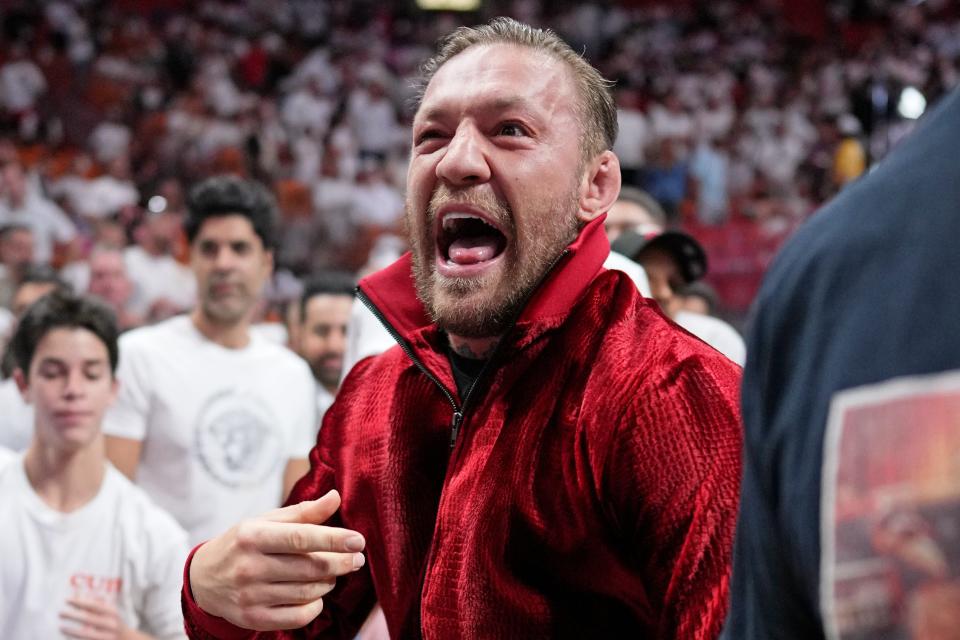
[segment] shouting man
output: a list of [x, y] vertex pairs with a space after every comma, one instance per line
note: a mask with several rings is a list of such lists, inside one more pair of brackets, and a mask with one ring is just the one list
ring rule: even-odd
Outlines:
[[[425, 86], [414, 123], [406, 212], [413, 253], [360, 282], [358, 296], [388, 328], [400, 346], [355, 365], [325, 418], [309, 473], [295, 486], [287, 507], [241, 523], [198, 548], [188, 562], [184, 599], [189, 631], [194, 637], [350, 637], [379, 599], [392, 638], [603, 637], [714, 638], [724, 617], [739, 475], [738, 367], [671, 324], [623, 273], [601, 268], [609, 251], [602, 220], [620, 190], [620, 171], [613, 147], [617, 115], [605, 79], [554, 34], [500, 18], [486, 26], [457, 29], [424, 68]], [[259, 635], [242, 629], [279, 630], [306, 626], [306, 630]]]

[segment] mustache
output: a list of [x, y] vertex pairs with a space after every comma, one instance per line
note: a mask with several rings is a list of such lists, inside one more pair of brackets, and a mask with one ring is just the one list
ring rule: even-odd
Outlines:
[[433, 228], [440, 209], [452, 202], [470, 205], [486, 213], [501, 231], [512, 231], [514, 226], [512, 210], [508, 204], [497, 197], [488, 190], [475, 187], [470, 187], [462, 189], [452, 189], [444, 184], [439, 184], [432, 194], [427, 209], [427, 228]]
[[229, 277], [219, 277], [213, 276], [206, 282], [207, 289], [223, 285], [233, 286], [239, 288], [246, 289], [246, 288], [243, 282], [234, 280]]

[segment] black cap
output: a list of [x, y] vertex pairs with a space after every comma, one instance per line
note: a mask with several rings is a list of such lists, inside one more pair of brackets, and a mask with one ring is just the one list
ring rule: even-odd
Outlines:
[[705, 252], [700, 243], [691, 236], [683, 232], [673, 230], [657, 233], [642, 235], [634, 231], [628, 230], [620, 234], [612, 244], [611, 249], [639, 263], [642, 252], [649, 248], [660, 248], [674, 257], [687, 284], [691, 283], [705, 276], [707, 272], [707, 260]]

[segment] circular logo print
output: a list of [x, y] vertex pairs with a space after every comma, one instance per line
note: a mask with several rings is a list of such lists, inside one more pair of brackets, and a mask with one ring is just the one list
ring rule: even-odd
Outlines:
[[196, 450], [203, 466], [209, 474], [223, 485], [234, 488], [254, 486], [261, 483], [284, 462], [282, 452], [281, 442], [275, 427], [276, 421], [268, 409], [255, 399], [239, 394], [224, 392], [211, 398], [201, 412], [196, 432], [197, 444]]

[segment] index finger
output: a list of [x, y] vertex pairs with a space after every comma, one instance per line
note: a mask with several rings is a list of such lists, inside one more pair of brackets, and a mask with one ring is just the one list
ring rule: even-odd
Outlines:
[[273, 510], [261, 515], [261, 519], [280, 522], [293, 522], [322, 524], [336, 512], [340, 505], [341, 499], [339, 493], [335, 490], [331, 490], [319, 498], [302, 502]]
[[349, 529], [310, 524], [274, 522], [261, 522], [254, 530], [247, 534], [252, 539], [244, 541], [242, 532], [240, 543], [248, 542], [262, 553], [273, 554], [284, 554], [307, 553], [320, 551], [349, 553], [362, 551], [366, 545], [362, 534]]

